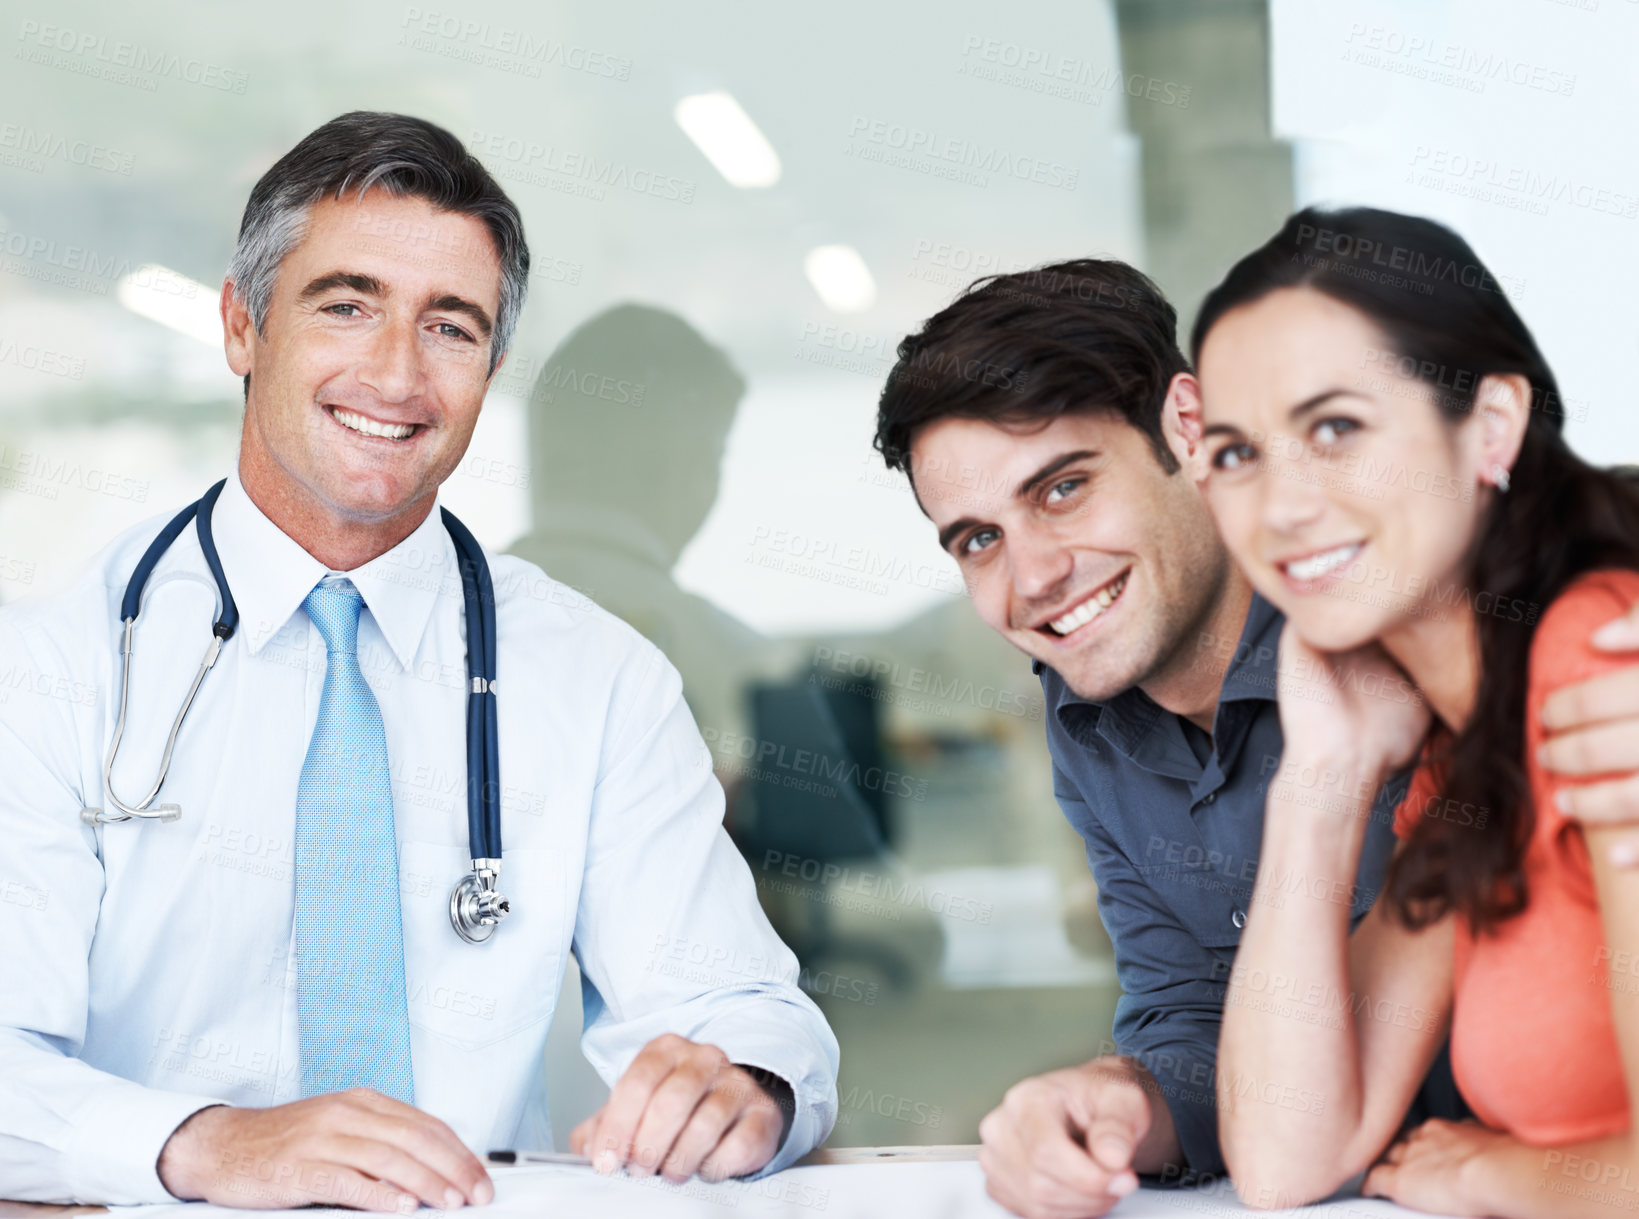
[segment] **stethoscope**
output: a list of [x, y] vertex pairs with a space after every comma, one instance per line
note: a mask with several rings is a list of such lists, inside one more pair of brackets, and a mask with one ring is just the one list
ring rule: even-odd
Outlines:
[[[122, 671], [118, 717], [103, 770], [104, 787], [118, 814], [87, 807], [80, 815], [87, 824], [112, 824], [133, 819], [175, 821], [182, 815], [179, 804], [152, 805], [164, 782], [182, 724], [205, 677], [238, 626], [238, 613], [215, 547], [210, 518], [226, 479], [213, 485], [198, 501], [179, 512], [153, 540], [132, 573], [119, 613], [123, 622]], [[113, 791], [111, 774], [126, 722], [133, 635], [143, 589], [159, 560], [192, 519], [196, 524], [199, 544], [216, 585], [220, 613], [213, 627], [213, 637], [171, 728], [154, 784], [141, 801], [128, 805]], [[451, 924], [463, 941], [475, 944], [486, 942], [511, 908], [496, 888], [502, 854], [499, 805], [499, 773], [496, 692], [496, 629], [494, 589], [488, 564], [474, 536], [448, 509], [440, 508], [442, 519], [456, 547], [468, 630], [467, 775], [469, 838], [472, 869], [452, 890], [449, 906]]]

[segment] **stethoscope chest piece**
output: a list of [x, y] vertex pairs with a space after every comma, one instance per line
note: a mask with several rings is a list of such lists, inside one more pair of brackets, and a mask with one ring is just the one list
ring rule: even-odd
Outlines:
[[497, 925], [510, 911], [510, 902], [495, 889], [501, 861], [485, 859], [473, 861], [473, 871], [461, 879], [452, 890], [450, 898], [450, 918], [452, 926], [461, 939], [470, 944], [482, 944], [492, 936]]

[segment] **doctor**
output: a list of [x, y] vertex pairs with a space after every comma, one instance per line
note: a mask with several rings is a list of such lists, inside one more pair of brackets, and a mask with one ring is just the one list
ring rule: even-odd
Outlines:
[[65, 593], [0, 611], [0, 668], [29, 673], [0, 711], [0, 1197], [114, 1203], [199, 1199], [251, 1208], [325, 1203], [399, 1211], [489, 1202], [494, 1189], [473, 1150], [550, 1144], [543, 1049], [568, 952], [582, 968], [586, 1055], [614, 1088], [607, 1104], [570, 1136], [602, 1171], [717, 1177], [778, 1170], [819, 1143], [835, 1121], [838, 1044], [796, 982], [796, 963], [762, 916], [748, 872], [721, 829], [722, 796], [671, 664], [633, 630], [519, 558], [494, 557], [504, 918], [482, 944], [465, 943], [450, 925], [450, 887], [470, 870], [466, 732], [470, 615], [436, 490], [461, 459], [522, 305], [529, 260], [517, 209], [453, 135], [413, 117], [353, 112], [316, 129], [253, 188], [221, 301], [229, 366], [247, 382], [241, 453], [207, 522], [240, 619], [189, 711], [157, 803], [180, 805], [180, 819], [88, 823], [80, 813], [147, 792], [219, 611], [217, 585], [192, 525], [162, 555], [145, 585], [130, 670], [130, 712], [108, 786], [102, 773], [120, 704], [121, 596], [161, 521], [118, 537]]

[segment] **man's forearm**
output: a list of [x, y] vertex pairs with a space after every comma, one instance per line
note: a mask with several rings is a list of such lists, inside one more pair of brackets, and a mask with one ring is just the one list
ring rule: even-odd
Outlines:
[[1143, 1175], [1168, 1175], [1179, 1174], [1188, 1167], [1168, 1100], [1162, 1093], [1159, 1083], [1146, 1067], [1134, 1060], [1129, 1060], [1136, 1078], [1144, 1090], [1150, 1106], [1150, 1124], [1148, 1132], [1135, 1149], [1133, 1163], [1134, 1170]]
[[795, 1115], [796, 1103], [794, 1090], [791, 1084], [778, 1075], [763, 1068], [741, 1065], [741, 1069], [745, 1071], [779, 1108], [782, 1114], [783, 1122], [778, 1145], [783, 1146], [790, 1133]]
[[156, 1160], [156, 1172], [161, 1182], [179, 1201], [202, 1200], [205, 1196], [205, 1192], [196, 1176], [198, 1171], [197, 1154], [190, 1154], [202, 1128], [200, 1121], [201, 1115], [225, 1106], [206, 1106], [182, 1121], [170, 1135]]

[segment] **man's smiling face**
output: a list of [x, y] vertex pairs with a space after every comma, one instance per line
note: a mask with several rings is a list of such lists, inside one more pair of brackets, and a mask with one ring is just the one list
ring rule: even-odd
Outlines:
[[1144, 434], [1113, 413], [1074, 413], [1041, 425], [1016, 426], [965, 418], [943, 418], [924, 427], [914, 439], [911, 466], [919, 502], [939, 532], [940, 543], [959, 563], [980, 617], [1020, 649], [1054, 669], [1082, 697], [1100, 702], [1190, 661], [1197, 653], [1194, 633], [1216, 602], [1228, 575], [1228, 561], [1192, 473], [1196, 464], [1181, 436], [1167, 436], [1185, 468], [1168, 475]]
[[229, 356], [235, 371], [250, 376], [242, 461], [270, 474], [286, 500], [341, 525], [378, 523], [420, 510], [464, 454], [488, 386], [492, 334], [499, 305], [502, 272], [494, 244], [480, 219], [438, 210], [418, 197], [395, 198], [376, 188], [362, 198], [325, 199], [311, 209], [304, 236], [281, 262], [262, 330], [232, 324], [236, 302], [228, 302]]

